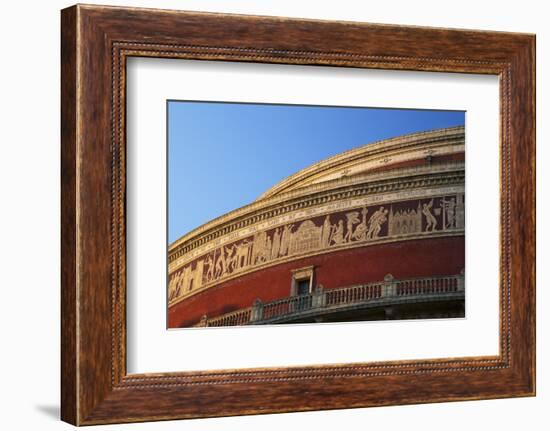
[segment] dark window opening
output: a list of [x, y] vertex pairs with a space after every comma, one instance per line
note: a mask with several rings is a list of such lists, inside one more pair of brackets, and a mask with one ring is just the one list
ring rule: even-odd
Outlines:
[[296, 294], [299, 295], [307, 295], [311, 292], [309, 291], [310, 287], [310, 280], [308, 279], [304, 279], [302, 280], [298, 280], [297, 283], [297, 289]]

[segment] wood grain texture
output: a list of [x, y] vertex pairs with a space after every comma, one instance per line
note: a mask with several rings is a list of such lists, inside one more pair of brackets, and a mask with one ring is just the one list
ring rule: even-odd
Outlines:
[[61, 30], [61, 181], [61, 253], [62, 257], [61, 276], [61, 312], [62, 316], [61, 339], [61, 417], [72, 423], [77, 423], [78, 398], [77, 393], [77, 345], [76, 254], [76, 123], [76, 63], [77, 59], [76, 44], [76, 8], [67, 9], [62, 15]]
[[[533, 395], [535, 388], [535, 184], [534, 100], [535, 40], [534, 35], [275, 18], [92, 6], [75, 6], [62, 12], [62, 419], [75, 425], [372, 406]], [[501, 307], [501, 348], [499, 357], [447, 358], [419, 361], [354, 364], [132, 375], [126, 375], [125, 326], [125, 159], [126, 147], [125, 134], [126, 60], [130, 56], [137, 56], [351, 67], [495, 74], [501, 77]]]

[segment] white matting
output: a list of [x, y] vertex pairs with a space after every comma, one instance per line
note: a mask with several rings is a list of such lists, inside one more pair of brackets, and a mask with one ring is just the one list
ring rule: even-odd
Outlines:
[[[494, 76], [416, 72], [360, 70], [356, 69], [160, 59], [131, 58], [128, 62], [128, 210], [127, 229], [128, 286], [127, 345], [129, 373], [359, 362], [379, 360], [413, 359], [498, 354], [499, 305], [499, 225], [499, 133], [498, 78]], [[166, 330], [166, 99], [223, 101], [466, 110], [466, 319], [455, 319], [376, 322]]]

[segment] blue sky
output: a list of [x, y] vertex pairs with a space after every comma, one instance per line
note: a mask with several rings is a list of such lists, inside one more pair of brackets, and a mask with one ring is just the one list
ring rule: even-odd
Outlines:
[[170, 244], [184, 234], [210, 220], [253, 201], [265, 191], [286, 177], [316, 162], [346, 150], [372, 142], [404, 134], [465, 124], [465, 113], [461, 111], [411, 110], [315, 106], [168, 101], [168, 240]]

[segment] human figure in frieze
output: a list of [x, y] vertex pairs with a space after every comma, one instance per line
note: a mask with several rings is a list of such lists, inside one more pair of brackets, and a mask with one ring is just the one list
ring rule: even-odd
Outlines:
[[226, 260], [224, 247], [223, 246], [219, 248], [220, 254], [220, 255], [217, 260], [215, 266], [215, 278], [222, 276], [226, 273], [227, 267], [227, 262]]
[[441, 203], [445, 216], [444, 228], [451, 228], [455, 227], [455, 212], [456, 202], [454, 198], [450, 198], [449, 201], [442, 197]]
[[266, 259], [267, 233], [264, 231], [258, 233], [254, 236], [253, 253], [253, 263], [262, 263], [266, 261]]
[[464, 199], [464, 195], [457, 195], [457, 202], [455, 210], [455, 227], [461, 229], [463, 229], [465, 225], [465, 216]]
[[375, 212], [371, 217], [369, 223], [369, 228], [367, 232], [367, 239], [373, 239], [378, 237], [381, 230], [381, 227], [387, 219], [388, 210], [381, 206], [380, 209]]
[[368, 231], [367, 227], [366, 216], [368, 212], [367, 208], [365, 207], [362, 211], [362, 220], [360, 224], [355, 228], [355, 230], [352, 235], [352, 239], [360, 241], [362, 241], [366, 239], [367, 229]]
[[176, 273], [178, 274], [173, 275], [171, 280], [169, 284], [169, 301], [177, 297], [178, 296], [180, 291], [179, 286], [179, 282], [181, 278], [181, 273]]
[[352, 212], [346, 213], [347, 222], [346, 229], [346, 233], [344, 237], [344, 241], [347, 242], [351, 240], [353, 229], [354, 224], [359, 223], [359, 214], [356, 210]]
[[344, 227], [343, 220], [339, 220], [338, 225], [333, 225], [332, 229], [333, 231], [331, 235], [331, 243], [334, 243], [335, 245], [339, 245], [345, 242], [344, 235]]
[[328, 247], [330, 244], [330, 240], [332, 229], [331, 223], [330, 220], [330, 215], [327, 215], [324, 220], [322, 228], [321, 247], [324, 248]]
[[231, 246], [225, 247], [226, 259], [226, 272], [230, 272], [235, 268], [236, 260], [237, 257], [235, 252], [236, 248], [236, 247], [235, 243]]
[[281, 256], [283, 256], [287, 254], [289, 245], [292, 234], [292, 229], [294, 225], [295, 224], [289, 224], [284, 227], [283, 232], [281, 238], [281, 242], [279, 254]]
[[437, 224], [437, 220], [435, 216], [431, 213], [431, 209], [432, 209], [434, 203], [434, 199], [432, 198], [430, 202], [428, 204], [424, 203], [423, 205], [422, 212], [426, 218], [426, 232], [431, 231], [431, 232], [435, 231]]
[[281, 238], [279, 230], [279, 228], [278, 228], [274, 231], [273, 236], [273, 242], [271, 250], [271, 257], [272, 259], [276, 259], [278, 257], [280, 248]]
[[214, 262], [213, 258], [211, 254], [209, 254], [206, 259], [206, 264], [207, 268], [206, 275], [206, 282], [210, 282], [214, 277]]
[[267, 236], [266, 246], [264, 250], [265, 258], [266, 261], [269, 261], [272, 257], [272, 240], [270, 236]]

